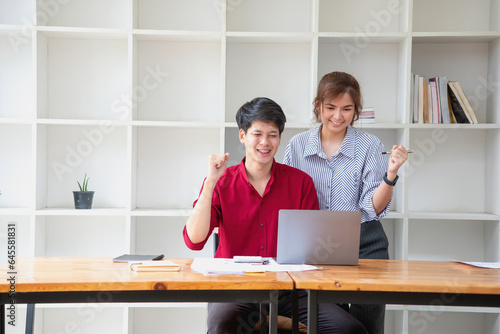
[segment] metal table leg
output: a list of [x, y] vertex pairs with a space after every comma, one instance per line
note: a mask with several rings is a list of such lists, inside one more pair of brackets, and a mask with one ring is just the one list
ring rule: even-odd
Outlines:
[[308, 334], [317, 334], [318, 318], [318, 304], [317, 291], [315, 290], [307, 290], [308, 292]]

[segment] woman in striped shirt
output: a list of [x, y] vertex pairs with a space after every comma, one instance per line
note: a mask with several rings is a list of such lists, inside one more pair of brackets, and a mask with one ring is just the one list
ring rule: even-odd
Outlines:
[[[398, 178], [397, 171], [408, 158], [407, 150], [402, 146], [393, 145], [390, 156], [378, 154], [385, 151], [383, 143], [375, 136], [352, 127], [354, 121], [358, 119], [362, 108], [362, 101], [360, 87], [357, 81], [352, 75], [342, 72], [333, 72], [326, 75], [320, 80], [314, 102], [314, 114], [318, 125], [310, 130], [294, 136], [287, 145], [284, 160], [285, 164], [301, 169], [312, 177], [317, 191], [321, 210], [350, 211], [361, 211], [362, 215], [360, 246], [360, 258], [388, 259], [388, 240], [379, 219], [388, 214], [393, 188]], [[351, 305], [350, 313], [363, 323], [370, 334], [384, 332], [385, 305]]]

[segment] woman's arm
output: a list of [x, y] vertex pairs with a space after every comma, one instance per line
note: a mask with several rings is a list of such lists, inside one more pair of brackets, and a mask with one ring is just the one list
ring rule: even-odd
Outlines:
[[[396, 179], [398, 170], [408, 158], [408, 154], [406, 149], [402, 146], [393, 145], [392, 152], [389, 158], [388, 168], [386, 176], [387, 179], [392, 182]], [[374, 209], [377, 215], [384, 211], [388, 204], [389, 204], [392, 197], [393, 186], [389, 185], [383, 180], [374, 193], [372, 199]]]

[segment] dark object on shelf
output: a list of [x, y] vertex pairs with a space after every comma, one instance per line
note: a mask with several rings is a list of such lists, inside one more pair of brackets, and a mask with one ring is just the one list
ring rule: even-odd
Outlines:
[[94, 191], [73, 191], [75, 207], [75, 209], [91, 209], [92, 207], [93, 198], [94, 194]]

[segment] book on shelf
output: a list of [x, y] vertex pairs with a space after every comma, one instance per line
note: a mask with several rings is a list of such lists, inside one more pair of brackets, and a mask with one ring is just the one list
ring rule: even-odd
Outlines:
[[432, 123], [441, 123], [440, 110], [438, 100], [438, 92], [436, 82], [430, 81], [429, 82], [431, 93], [431, 98], [430, 96], [432, 107], [432, 114], [433, 112], [432, 119]]
[[411, 99], [412, 113], [413, 123], [418, 123], [418, 99], [419, 93], [418, 95], [419, 79], [420, 75], [418, 74], [412, 74], [411, 91], [410, 95]]
[[418, 87], [418, 123], [423, 125], [424, 121], [424, 83], [425, 79], [423, 76], [419, 76]]
[[450, 115], [450, 111], [448, 105], [447, 81], [447, 77], [434, 77], [429, 79], [430, 82], [435, 82], [437, 90], [437, 99], [439, 107], [440, 113], [440, 123], [444, 123], [447, 124], [451, 123]]
[[459, 82], [457, 81], [450, 81], [450, 86], [452, 87], [452, 91], [460, 104], [460, 106], [464, 112], [470, 124], [477, 124], [478, 122], [477, 118]]
[[476, 116], [465, 94], [458, 81], [448, 81], [446, 77], [432, 77], [425, 81], [425, 77], [414, 73], [412, 84], [412, 108], [413, 122], [418, 124], [437, 123], [442, 123], [446, 124], [455, 123], [476, 124], [477, 120]]
[[424, 81], [423, 92], [423, 123], [429, 123], [429, 105], [428, 86], [428, 82]]
[[428, 123], [433, 123], [433, 118], [434, 110], [433, 112], [432, 93], [432, 87], [430, 83], [428, 81], [427, 86], [427, 98], [428, 116]]
[[131, 270], [138, 272], [177, 272], [181, 270], [180, 265], [168, 260], [159, 260], [155, 261], [151, 261], [131, 262], [130, 265]]
[[450, 117], [451, 123], [457, 123], [456, 120], [456, 118], [453, 112], [450, 99], [449, 94], [448, 95], [448, 107], [450, 111]]
[[361, 124], [371, 124], [375, 123], [375, 119], [374, 108], [372, 107], [364, 107], [360, 113], [359, 118], [356, 122], [356, 123]]
[[458, 93], [452, 82], [448, 82], [448, 91], [451, 108], [455, 117], [456, 123], [471, 123], [467, 114], [465, 107], [461, 101], [459, 100]]

